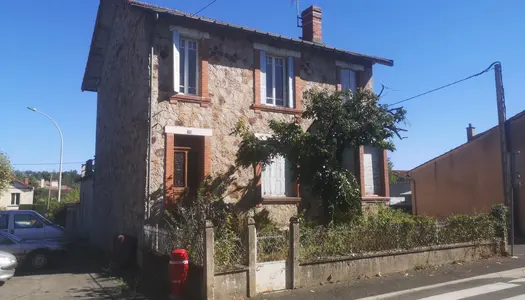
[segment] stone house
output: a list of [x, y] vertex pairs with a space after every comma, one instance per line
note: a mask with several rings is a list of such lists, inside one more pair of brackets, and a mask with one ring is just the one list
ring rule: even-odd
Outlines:
[[[467, 128], [467, 135], [466, 142], [453, 149], [422, 164], [409, 171], [412, 196], [412, 214], [445, 217], [452, 215], [489, 212], [494, 204], [504, 204], [504, 188], [503, 181], [499, 125], [495, 126], [486, 131], [476, 134], [475, 129], [470, 124]], [[525, 173], [525, 165], [523, 157], [525, 150], [525, 139], [523, 133], [525, 126], [525, 110], [506, 120], [507, 139], [512, 177], [514, 177], [512, 191], [514, 199], [514, 218], [516, 234], [522, 236], [525, 232], [525, 198], [525, 185], [519, 184], [518, 175]], [[518, 151], [521, 155], [515, 155]]]
[[[261, 138], [270, 133], [268, 122], [272, 120], [292, 120], [299, 118], [304, 106], [302, 92], [308, 89], [341, 89], [372, 88], [372, 66], [376, 63], [392, 67], [392, 60], [350, 52], [325, 45], [322, 41], [322, 13], [319, 7], [312, 6], [302, 12], [302, 39], [290, 38], [135, 1], [101, 0], [81, 90], [97, 92], [96, 159], [97, 163], [93, 199], [99, 231], [105, 235], [98, 238], [100, 245], [108, 245], [110, 236], [118, 232], [139, 235], [143, 225], [154, 217], [164, 206], [174, 202], [186, 186], [194, 190], [206, 174], [217, 175], [224, 174], [234, 162], [239, 140], [230, 133], [238, 121], [243, 117]], [[297, 184], [289, 179], [285, 160], [277, 159], [262, 171], [259, 195], [247, 201], [245, 194], [230, 189], [226, 200], [251, 204], [267, 208], [277, 220], [286, 220], [297, 211], [300, 195]], [[368, 147], [349, 151], [347, 165], [355, 171], [361, 184], [363, 201], [385, 201], [389, 195], [386, 152]], [[235, 175], [239, 184], [246, 184], [253, 176], [255, 170], [239, 170]], [[300, 120], [305, 130], [310, 124], [310, 120]]]

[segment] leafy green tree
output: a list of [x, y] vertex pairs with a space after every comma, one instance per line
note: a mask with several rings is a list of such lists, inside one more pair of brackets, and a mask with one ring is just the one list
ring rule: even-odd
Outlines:
[[80, 200], [80, 189], [76, 188], [74, 188], [66, 193], [65, 196], [62, 201], [65, 203], [70, 203], [79, 202]]
[[13, 178], [13, 172], [10, 161], [9, 160], [7, 156], [7, 155], [2, 152], [0, 152], [0, 193], [6, 190], [8, 187], [10, 183]]
[[308, 186], [313, 196], [323, 200], [324, 222], [337, 222], [353, 218], [361, 214], [360, 190], [353, 174], [342, 166], [345, 149], [356, 149], [361, 145], [368, 145], [394, 151], [395, 147], [392, 141], [395, 136], [401, 138], [400, 132], [406, 131], [398, 126], [404, 122], [406, 112], [402, 107], [392, 108], [378, 103], [379, 97], [370, 90], [360, 90], [356, 93], [341, 91], [331, 93], [327, 91], [307, 91], [304, 95], [307, 104], [301, 118], [313, 120], [312, 126], [305, 132], [298, 121], [271, 121], [269, 125], [273, 132], [272, 136], [265, 140], [258, 139], [249, 129], [244, 120], [239, 121], [233, 132], [242, 138], [236, 161], [242, 167], [254, 167], [260, 162], [267, 165], [275, 155], [283, 156], [291, 163], [293, 176], [304, 186]]
[[398, 176], [394, 173], [393, 172], [394, 165], [390, 158], [388, 158], [388, 166], [389, 182], [390, 184], [394, 184], [397, 183], [398, 179]]

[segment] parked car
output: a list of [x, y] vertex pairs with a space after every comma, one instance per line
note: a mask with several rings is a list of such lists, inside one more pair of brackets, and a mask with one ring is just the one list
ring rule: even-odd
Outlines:
[[47, 267], [51, 259], [66, 251], [65, 244], [59, 241], [47, 240], [31, 240], [21, 239], [6, 232], [0, 231], [0, 251], [5, 251], [15, 256], [20, 265], [26, 265], [36, 269], [41, 269]]
[[13, 210], [9, 211], [0, 211], [0, 231], [7, 232], [21, 239], [40, 239], [58, 241], [67, 241], [68, 239], [65, 229], [62, 227], [53, 223], [35, 211], [29, 210]]
[[4, 284], [7, 280], [14, 276], [15, 270], [18, 264], [17, 261], [16, 257], [10, 253], [2, 251], [0, 251], [0, 286]]

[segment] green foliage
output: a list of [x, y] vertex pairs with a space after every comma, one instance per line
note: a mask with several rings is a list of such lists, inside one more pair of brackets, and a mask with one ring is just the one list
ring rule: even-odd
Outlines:
[[9, 160], [7, 156], [2, 152], [0, 152], [0, 194], [7, 189], [10, 183], [13, 178], [13, 172], [10, 161]]
[[70, 203], [79, 202], [80, 200], [80, 189], [78, 188], [74, 188], [66, 192], [62, 200], [65, 203]]
[[349, 91], [330, 93], [326, 91], [309, 91], [304, 94], [306, 106], [301, 118], [310, 119], [314, 122], [308, 131], [304, 131], [298, 121], [270, 121], [269, 125], [274, 134], [265, 140], [258, 139], [250, 130], [244, 120], [239, 121], [233, 133], [239, 136], [241, 140], [236, 162], [240, 167], [254, 167], [259, 163], [268, 164], [275, 155], [284, 156], [290, 163], [294, 179], [299, 179], [302, 186], [310, 187], [313, 196], [322, 199], [325, 219], [327, 223], [345, 222], [361, 215], [360, 190], [354, 175], [342, 167], [345, 149], [356, 149], [362, 145], [369, 145], [393, 151], [395, 147], [391, 140], [403, 130], [397, 126], [404, 121], [406, 112], [401, 108], [389, 108], [378, 103], [379, 98], [372, 91], [360, 90], [354, 94]]
[[393, 172], [394, 165], [390, 158], [388, 158], [388, 166], [389, 182], [390, 184], [394, 184], [398, 182], [398, 176], [394, 173]]
[[429, 217], [411, 215], [385, 207], [380, 207], [376, 215], [361, 218], [348, 223], [343, 223], [327, 226], [313, 226], [301, 220], [301, 259], [305, 261], [312, 261], [336, 257], [358, 255], [381, 251], [401, 251], [424, 247], [431, 247], [441, 245], [461, 243], [471, 243], [478, 244], [484, 242], [494, 242], [497, 236], [495, 229], [495, 219], [489, 214], [480, 214], [472, 216], [453, 216], [446, 219], [442, 226], [438, 226], [436, 219]]

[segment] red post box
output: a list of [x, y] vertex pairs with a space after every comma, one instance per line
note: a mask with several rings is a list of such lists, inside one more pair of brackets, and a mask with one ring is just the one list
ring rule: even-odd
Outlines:
[[171, 290], [171, 297], [179, 297], [182, 291], [182, 288], [187, 278], [189, 264], [187, 251], [183, 249], [176, 249], [171, 252], [170, 257], [170, 263], [169, 270], [170, 268]]

